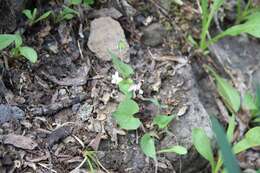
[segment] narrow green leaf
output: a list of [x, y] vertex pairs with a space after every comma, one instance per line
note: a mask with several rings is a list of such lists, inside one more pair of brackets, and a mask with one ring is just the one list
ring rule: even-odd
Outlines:
[[19, 50], [21, 55], [23, 56], [31, 62], [34, 63], [36, 62], [38, 57], [37, 54], [37, 53], [33, 48], [29, 47], [20, 47]]
[[9, 46], [13, 41], [14, 43], [15, 37], [16, 39], [15, 35], [11, 34], [0, 34], [0, 51], [4, 49]]
[[235, 128], [236, 124], [235, 119], [235, 114], [233, 114], [232, 117], [229, 117], [228, 127], [227, 132], [227, 137], [230, 144], [231, 142], [232, 141]]
[[63, 19], [68, 20], [72, 19], [74, 16], [73, 14], [67, 14], [63, 16]]
[[237, 112], [240, 108], [240, 96], [238, 91], [225, 79], [221, 77], [209, 66], [205, 65], [204, 67], [207, 69], [214, 78], [216, 82], [217, 89], [219, 94], [222, 98], [224, 102], [231, 112]]
[[255, 102], [254, 98], [251, 92], [250, 93], [249, 91], [245, 93], [243, 101], [243, 107], [247, 109], [248, 110], [252, 111], [256, 111], [257, 110], [257, 106]]
[[154, 138], [152, 137], [148, 134], [144, 134], [144, 135], [141, 139], [140, 146], [141, 144], [141, 148], [145, 155], [154, 159], [155, 161], [156, 159], [156, 153], [154, 141]]
[[109, 50], [109, 54], [110, 54], [112, 58], [112, 62], [114, 67], [124, 79], [129, 78], [133, 73], [134, 75], [134, 72], [131, 66], [128, 65], [123, 62], [118, 58], [117, 57], [115, 54], [110, 51]]
[[180, 146], [176, 145], [178, 146], [174, 146], [164, 149], [160, 150], [156, 153], [171, 153], [171, 152], [181, 155], [186, 155], [188, 151], [187, 150], [185, 147], [181, 146]]
[[205, 130], [203, 130], [199, 128], [196, 128], [192, 130], [192, 140], [194, 145], [196, 149], [205, 159], [209, 161], [213, 170], [215, 169], [215, 163], [213, 155], [213, 152], [211, 146], [210, 141], [208, 137], [204, 131]]
[[240, 168], [234, 154], [233, 153], [230, 145], [228, 141], [225, 133], [224, 130], [215, 117], [211, 116], [212, 128], [216, 136], [216, 139], [221, 152], [222, 158], [223, 156], [224, 164], [225, 167], [229, 173], [241, 173]]
[[38, 18], [35, 22], [36, 23], [47, 18], [52, 12], [53, 11], [50, 11], [46, 12]]
[[84, 4], [87, 5], [93, 5], [94, 4], [94, 0], [83, 0]]
[[36, 18], [37, 12], [38, 11], [37, 8], [34, 8], [32, 15], [32, 20], [33, 22]]
[[169, 116], [165, 115], [158, 115], [154, 117], [153, 122], [154, 124], [158, 125], [159, 128], [162, 129], [166, 127], [167, 127], [167, 125], [176, 117], [173, 115]]
[[244, 138], [233, 146], [233, 150], [235, 154], [237, 154], [248, 149], [253, 147], [260, 146], [260, 126], [256, 127], [255, 127], [251, 129], [246, 133]]
[[33, 18], [32, 14], [30, 10], [26, 9], [27, 10], [23, 10], [22, 12], [28, 19], [32, 20]]
[[77, 5], [81, 4], [82, 0], [69, 0], [69, 3], [73, 5]]
[[75, 10], [66, 6], [65, 6], [62, 13], [65, 15], [67, 14], [71, 14], [80, 15], [78, 14], [80, 13]]
[[260, 110], [260, 85], [258, 82], [256, 85], [256, 104], [259, 110]]

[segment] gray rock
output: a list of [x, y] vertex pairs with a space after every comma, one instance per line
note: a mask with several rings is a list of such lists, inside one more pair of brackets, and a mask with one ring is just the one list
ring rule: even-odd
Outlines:
[[18, 107], [17, 106], [13, 106], [1, 104], [0, 107], [0, 124], [4, 123], [11, 120], [12, 119], [20, 119], [24, 118], [25, 114], [23, 110], [22, 110]]
[[237, 87], [242, 93], [248, 88], [253, 89], [255, 84], [254, 82], [258, 82], [260, 78], [260, 60], [259, 62], [260, 54], [260, 44], [256, 41], [240, 36], [242, 37], [228, 37], [224, 38], [214, 45], [209, 48], [215, 60], [219, 65], [220, 67], [225, 68], [230, 70], [238, 80]]
[[14, 7], [14, 2], [9, 0], [0, 0], [0, 16], [1, 20], [0, 25], [0, 34], [2, 31], [11, 32], [16, 28], [16, 17]]
[[[89, 49], [96, 54], [97, 57], [102, 60], [107, 61], [111, 60], [111, 58], [109, 52], [110, 51], [116, 54], [119, 58], [123, 60], [127, 60], [129, 56], [129, 46], [125, 37], [124, 32], [119, 23], [110, 17], [101, 17], [97, 19], [96, 19], [91, 22], [90, 33], [88, 44]], [[119, 43], [123, 43], [124, 45], [124, 49], [120, 50], [118, 48]]]
[[152, 47], [157, 46], [163, 43], [163, 40], [166, 35], [166, 31], [164, 27], [160, 24], [159, 23], [156, 23], [152, 24], [147, 27], [143, 30], [143, 34], [142, 39], [143, 43], [147, 46], [151, 46]]

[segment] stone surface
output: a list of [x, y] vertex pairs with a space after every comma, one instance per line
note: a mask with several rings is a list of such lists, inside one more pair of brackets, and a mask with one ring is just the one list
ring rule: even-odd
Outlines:
[[6, 0], [0, 0], [0, 16], [1, 20], [0, 25], [0, 33], [4, 31], [9, 32], [13, 31], [16, 27], [16, 19], [15, 12], [13, 6], [14, 8], [14, 1]]
[[[119, 23], [110, 17], [101, 17], [97, 19], [96, 19], [91, 22], [90, 33], [88, 44], [89, 49], [96, 54], [97, 57], [102, 60], [107, 61], [111, 60], [111, 58], [109, 52], [110, 51], [116, 54], [119, 58], [123, 60], [127, 60], [129, 56], [128, 49], [129, 51], [129, 46], [127, 42], [125, 37], [124, 32]], [[124, 49], [119, 50], [118, 46], [120, 42], [124, 44]]]
[[227, 37], [221, 40], [210, 48], [212, 54], [219, 66], [229, 70], [232, 76], [236, 78], [237, 82], [235, 80], [235, 84], [242, 94], [248, 88], [253, 90], [256, 83], [260, 78], [260, 60], [259, 62], [260, 54], [260, 44], [256, 41], [240, 36], [242, 37]]
[[143, 30], [142, 42], [147, 46], [151, 46], [152, 47], [157, 46], [163, 43], [163, 40], [166, 35], [166, 31], [162, 25], [158, 23], [153, 23], [155, 24], [152, 24], [147, 27]]
[[0, 124], [4, 123], [5, 122], [10, 121], [12, 119], [20, 119], [24, 118], [25, 114], [23, 110], [22, 111], [19, 107], [15, 106], [12, 106], [8, 105], [0, 104]]

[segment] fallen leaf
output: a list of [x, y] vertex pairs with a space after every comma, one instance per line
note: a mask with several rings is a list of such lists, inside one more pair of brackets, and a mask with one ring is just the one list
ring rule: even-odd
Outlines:
[[9, 144], [15, 146], [15, 147], [24, 149], [31, 150], [35, 149], [38, 145], [36, 142], [29, 137], [23, 136], [22, 135], [8, 134], [3, 137], [3, 143], [5, 144]]

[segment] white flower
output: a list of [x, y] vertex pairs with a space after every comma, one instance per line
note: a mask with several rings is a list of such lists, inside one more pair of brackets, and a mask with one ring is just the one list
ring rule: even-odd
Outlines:
[[118, 84], [124, 79], [120, 77], [118, 72], [116, 71], [114, 75], [112, 75], [112, 79], [111, 83], [114, 84]]
[[139, 95], [142, 95], [143, 94], [143, 90], [141, 88], [142, 83], [140, 82], [137, 84], [133, 84], [129, 89], [129, 91], [138, 92]]

